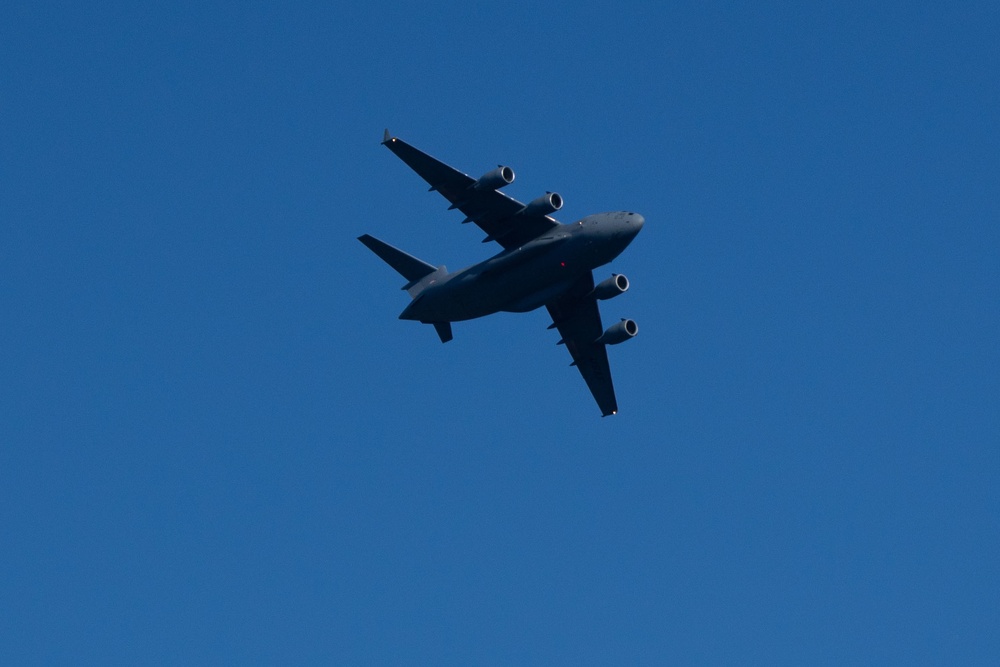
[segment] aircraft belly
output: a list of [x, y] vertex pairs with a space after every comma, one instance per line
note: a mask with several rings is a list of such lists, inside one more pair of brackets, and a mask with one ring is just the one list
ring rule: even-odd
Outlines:
[[585, 272], [592, 268], [592, 249], [582, 245], [559, 243], [558, 249], [551, 242], [519, 252], [495, 257], [451, 275], [446, 281], [425, 290], [405, 312], [405, 319], [415, 319], [426, 322], [453, 322], [473, 319], [499, 312], [526, 312], [538, 308], [557, 297]]
[[480, 275], [470, 273], [426, 292], [408, 310], [408, 319], [418, 319], [425, 322], [442, 321], [454, 322], [474, 319], [498, 312], [526, 312], [540, 307], [560, 293], [578, 277], [579, 272], [570, 272], [556, 264], [559, 270], [541, 270], [537, 267], [529, 266], [513, 268], [507, 271]]
[[505, 284], [503, 290], [504, 304], [498, 309], [509, 312], [527, 312], [540, 307], [575, 281], [579, 274], [579, 271], [572, 271], [553, 261], [549, 267], [528, 266], [522, 271], [516, 271], [503, 279]]
[[418, 319], [425, 322], [453, 322], [473, 319], [498, 312], [502, 303], [493, 290], [484, 288], [484, 286], [466, 276], [462, 279], [452, 280], [421, 295], [418, 302], [414, 302], [408, 310], [408, 319]]
[[563, 291], [578, 278], [581, 272], [591, 270], [585, 264], [583, 248], [575, 244], [567, 244], [563, 242], [557, 247], [549, 246], [544, 254], [537, 255], [529, 261], [495, 272], [483, 276], [482, 280], [489, 285], [496, 296], [493, 306], [496, 310], [510, 312], [527, 312], [540, 307]]

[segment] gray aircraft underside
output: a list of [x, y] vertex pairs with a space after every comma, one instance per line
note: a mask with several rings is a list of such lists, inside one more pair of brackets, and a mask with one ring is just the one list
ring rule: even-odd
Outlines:
[[475, 180], [385, 132], [384, 144], [451, 203], [450, 209], [458, 209], [488, 235], [483, 242], [498, 242], [504, 251], [484, 261], [450, 274], [444, 266], [433, 266], [365, 233], [359, 240], [409, 281], [404, 286], [412, 299], [399, 318], [433, 324], [443, 343], [452, 339], [451, 323], [477, 318], [499, 312], [527, 312], [545, 305], [562, 338], [558, 343], [565, 344], [605, 417], [618, 411], [606, 347], [630, 339], [638, 333], [635, 321], [624, 319], [604, 331], [596, 301], [615, 297], [628, 289], [629, 281], [620, 273], [594, 286], [592, 270], [613, 261], [629, 244], [642, 228], [645, 219], [637, 213], [621, 211], [591, 215], [571, 224], [559, 224], [550, 214], [562, 208], [562, 197], [550, 192], [525, 205], [498, 191], [515, 180], [512, 169], [502, 166]]

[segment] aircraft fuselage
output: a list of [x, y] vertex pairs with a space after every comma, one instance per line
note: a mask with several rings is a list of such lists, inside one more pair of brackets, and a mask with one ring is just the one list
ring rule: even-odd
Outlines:
[[506, 250], [484, 261], [431, 281], [400, 315], [400, 319], [416, 320], [424, 322], [452, 322], [472, 319], [499, 312], [527, 312], [548, 303], [565, 291], [583, 274], [612, 261], [627, 247], [642, 227], [644, 220], [640, 214], [623, 211], [591, 215], [571, 224], [560, 224], [545, 234], [518, 247]]

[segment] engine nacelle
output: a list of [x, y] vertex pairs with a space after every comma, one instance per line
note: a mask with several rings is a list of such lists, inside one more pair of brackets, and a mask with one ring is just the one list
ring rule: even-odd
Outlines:
[[629, 282], [627, 278], [624, 274], [613, 274], [611, 277], [603, 281], [596, 286], [593, 291], [594, 297], [599, 300], [606, 300], [622, 294], [629, 289]]
[[508, 166], [499, 165], [498, 168], [491, 171], [485, 174], [476, 181], [473, 187], [477, 190], [496, 190], [505, 187], [514, 181], [515, 177], [514, 171]]
[[609, 345], [613, 345], [621, 343], [630, 339], [637, 335], [638, 329], [637, 324], [632, 320], [623, 318], [620, 322], [608, 328], [595, 342]]
[[563, 199], [558, 193], [550, 192], [533, 200], [519, 212], [522, 214], [529, 215], [547, 215], [561, 209], [563, 205]]

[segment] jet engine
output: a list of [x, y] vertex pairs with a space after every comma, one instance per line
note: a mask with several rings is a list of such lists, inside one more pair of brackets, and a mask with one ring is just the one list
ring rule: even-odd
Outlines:
[[595, 342], [610, 345], [619, 344], [636, 336], [638, 329], [637, 325], [633, 320], [623, 318], [620, 322], [609, 327]]
[[594, 288], [593, 293], [594, 297], [599, 300], [604, 300], [612, 298], [621, 294], [628, 290], [629, 286], [629, 282], [627, 278], [624, 274], [613, 274], [611, 277], [601, 282]]
[[498, 168], [487, 173], [480, 177], [475, 183], [473, 187], [477, 190], [496, 190], [504, 187], [514, 181], [515, 177], [514, 171], [508, 166], [499, 165]]
[[519, 212], [526, 215], [547, 215], [561, 209], [563, 205], [563, 199], [558, 193], [550, 192], [533, 200]]

